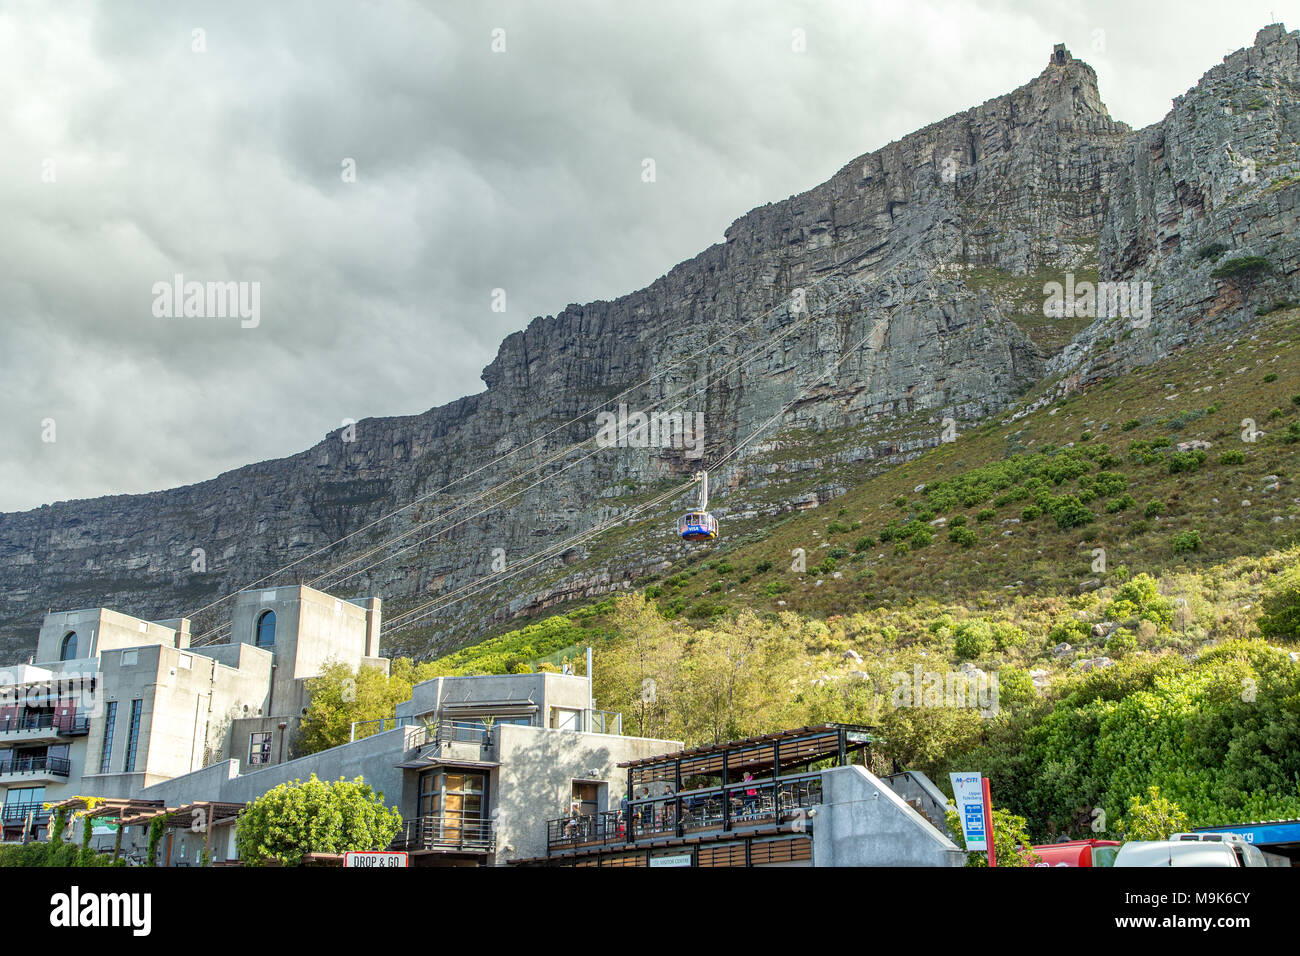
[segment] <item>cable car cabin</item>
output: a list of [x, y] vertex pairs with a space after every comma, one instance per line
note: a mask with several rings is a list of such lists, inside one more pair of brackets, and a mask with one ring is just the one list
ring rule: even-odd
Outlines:
[[718, 537], [718, 521], [711, 512], [693, 512], [685, 515], [679, 522], [679, 532], [682, 539], [687, 540], [710, 540]]

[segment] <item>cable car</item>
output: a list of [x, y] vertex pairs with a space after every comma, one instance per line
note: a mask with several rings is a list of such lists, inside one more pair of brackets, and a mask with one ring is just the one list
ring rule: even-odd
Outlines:
[[688, 513], [679, 520], [678, 528], [681, 539], [689, 541], [715, 539], [718, 535], [718, 523], [716, 517], [707, 510], [708, 502], [708, 472], [700, 472], [697, 477], [701, 484], [701, 489], [699, 509]]

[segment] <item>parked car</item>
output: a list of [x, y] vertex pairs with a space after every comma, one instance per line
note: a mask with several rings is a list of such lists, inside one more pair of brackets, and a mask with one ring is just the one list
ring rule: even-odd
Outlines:
[[1092, 839], [1032, 846], [1033, 850], [1042, 861], [1034, 866], [1069, 867], [1113, 867], [1116, 855], [1120, 847], [1120, 842]]
[[1131, 841], [1123, 844], [1115, 858], [1114, 867], [1239, 867], [1241, 863], [1232, 847], [1225, 843], [1199, 840], [1188, 841], [1173, 839], [1158, 841]]
[[1239, 834], [1227, 832], [1190, 832], [1173, 834], [1170, 839], [1176, 841], [1222, 843], [1231, 847], [1238, 860], [1238, 865], [1245, 867], [1255, 866], [1263, 867], [1268, 865], [1265, 854]]

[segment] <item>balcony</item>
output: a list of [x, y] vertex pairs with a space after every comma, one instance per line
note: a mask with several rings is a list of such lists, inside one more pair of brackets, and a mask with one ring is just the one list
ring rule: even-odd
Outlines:
[[596, 846], [630, 845], [641, 841], [713, 833], [739, 832], [757, 827], [777, 826], [807, 819], [807, 810], [822, 803], [821, 772], [771, 778], [629, 802], [627, 811], [607, 811], [591, 816], [568, 817], [549, 821], [547, 836], [548, 852]]
[[29, 813], [32, 813], [33, 826], [46, 824], [52, 813], [39, 802], [7, 803], [0, 812], [0, 822], [5, 827], [10, 828], [24, 825]]
[[493, 850], [495, 846], [495, 834], [490, 820], [485, 819], [460, 817], [453, 814], [418, 817], [404, 822], [403, 828], [393, 840], [390, 849], [409, 851], [461, 852], [485, 854]]
[[28, 714], [0, 720], [0, 740], [7, 744], [52, 743], [66, 737], [86, 735], [89, 731], [89, 718], [85, 716], [57, 715], [46, 713]]
[[46, 782], [58, 782], [70, 776], [71, 764], [69, 758], [44, 756], [17, 757], [6, 754], [0, 754], [0, 784], [24, 784]]

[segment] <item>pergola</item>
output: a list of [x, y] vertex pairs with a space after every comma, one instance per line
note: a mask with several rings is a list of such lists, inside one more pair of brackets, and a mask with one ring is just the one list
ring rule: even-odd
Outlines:
[[[124, 816], [119, 821], [119, 843], [121, 826], [152, 825], [154, 820], [162, 818], [164, 828], [204, 832], [204, 855], [210, 857], [212, 828], [234, 823], [245, 808], [247, 804], [215, 801], [197, 801], [175, 807], [166, 807], [159, 801], [149, 801], [155, 805], [128, 817]], [[170, 856], [170, 844], [167, 851]]]
[[114, 857], [116, 861], [120, 852], [122, 827], [129, 824], [123, 823], [124, 818], [133, 818], [143, 813], [157, 812], [164, 807], [164, 801], [158, 800], [83, 797], [77, 796], [49, 804], [50, 811], [66, 810], [69, 817], [76, 814], [93, 819], [114, 820], [118, 823], [114, 849]]
[[806, 766], [831, 757], [840, 765], [850, 763], [854, 752], [868, 752], [875, 739], [868, 726], [832, 723], [818, 725], [786, 730], [723, 743], [698, 747], [621, 763], [619, 767], [629, 770], [628, 793], [632, 793], [635, 786], [655, 781], [670, 782], [680, 792], [683, 778], [695, 775], [729, 777], [747, 772], [757, 775], [778, 774], [801, 765]]

